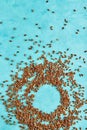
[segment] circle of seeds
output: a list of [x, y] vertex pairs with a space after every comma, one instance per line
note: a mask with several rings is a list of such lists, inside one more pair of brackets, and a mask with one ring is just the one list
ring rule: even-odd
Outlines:
[[[69, 71], [70, 72], [65, 71], [69, 69], [67, 66], [67, 65], [69, 61], [67, 60], [64, 61], [64, 62], [60, 59], [54, 63], [53, 62], [49, 62], [43, 55], [39, 58], [41, 59], [43, 58], [44, 59], [44, 63], [42, 64], [34, 65], [34, 63], [29, 66], [26, 66], [23, 70], [23, 74], [21, 78], [18, 78], [18, 76], [15, 76], [14, 83], [9, 86], [8, 89], [7, 94], [9, 98], [8, 99], [6, 105], [7, 111], [11, 111], [16, 117], [19, 122], [19, 123], [27, 125], [29, 128], [29, 130], [43, 130], [41, 129], [48, 130], [55, 130], [61, 128], [65, 129], [63, 130], [69, 129], [74, 123], [75, 125], [75, 120], [79, 120], [78, 113], [79, 113], [78, 109], [83, 105], [83, 101], [79, 99], [78, 93], [74, 93], [74, 96], [75, 102], [73, 102], [74, 109], [71, 109], [72, 103], [70, 100], [70, 96], [68, 91], [66, 90], [68, 89], [63, 89], [65, 86], [65, 88], [70, 85], [70, 86], [74, 86], [71, 89], [72, 93], [74, 88], [78, 87], [78, 85], [74, 79], [75, 72]], [[37, 92], [40, 87], [45, 84], [50, 84], [56, 87], [57, 91], [61, 92], [60, 93], [61, 98], [60, 99], [61, 103], [54, 112], [52, 112], [49, 114], [43, 112], [38, 109], [33, 107], [33, 103], [34, 97], [35, 95], [31, 93], [31, 91], [36, 92]], [[26, 85], [26, 88], [22, 96], [22, 98], [18, 98], [21, 96], [18, 93], [18, 91], [25, 87]], [[46, 121], [50, 123], [48, 124], [42, 124], [42, 121]], [[34, 76], [33, 80], [31, 80], [29, 79], [33, 77]], [[65, 82], [64, 79], [67, 79]], [[24, 102], [25, 100], [25, 104]], [[63, 115], [63, 119], [62, 117]]]

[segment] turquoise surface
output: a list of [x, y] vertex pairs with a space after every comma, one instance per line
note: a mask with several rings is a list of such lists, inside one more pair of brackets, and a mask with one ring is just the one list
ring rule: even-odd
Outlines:
[[[36, 64], [43, 62], [35, 60], [42, 54], [42, 50], [44, 50], [46, 54], [45, 55], [49, 61], [51, 59], [48, 55], [49, 51], [51, 54], [52, 50], [59, 51], [64, 51], [68, 48], [70, 49], [68, 53], [68, 55], [72, 53], [76, 53], [79, 56], [85, 57], [86, 61], [87, 59], [87, 53], [84, 53], [84, 50], [87, 50], [87, 0], [47, 0], [49, 1], [47, 4], [45, 0], [0, 0], [0, 54], [2, 55], [0, 58], [0, 83], [2, 83], [5, 79], [9, 80], [9, 85], [12, 82], [10, 76], [11, 70], [13, 70], [15, 74], [16, 70], [16, 64], [22, 60], [26, 62], [30, 63], [24, 55], [25, 53], [28, 57], [30, 54], [35, 61]], [[36, 102], [34, 105], [45, 111], [50, 111], [54, 109], [59, 103], [58, 103], [60, 98], [59, 97], [58, 93], [54, 90], [49, 89], [45, 91], [42, 86], [42, 90], [39, 90], [37, 97]], [[85, 87], [85, 93], [84, 91], [85, 99], [87, 99], [87, 63], [85, 64], [79, 61], [79, 62], [74, 61], [75, 64], [73, 69], [77, 67], [77, 65], [82, 65], [81, 71], [84, 75], [84, 77], [80, 78], [76, 75], [76, 79], [78, 83], [79, 83]], [[1, 117], [1, 115], [7, 116], [7, 112], [1, 100], [0, 102], [0, 130], [20, 130], [19, 128], [19, 124], [13, 125], [12, 126], [5, 123], [4, 121]], [[83, 117], [82, 121], [80, 121], [74, 126], [78, 128], [82, 126], [82, 130], [86, 130], [84, 129], [87, 128], [87, 122]], [[44, 92], [42, 96], [41, 94], [42, 91], [44, 91], [46, 96], [46, 101], [49, 100], [49, 106], [45, 108], [44, 104], [47, 102], [43, 101]], [[32, 50], [28, 50], [27, 48], [32, 45], [35, 40], [39, 45], [40, 43], [40, 48], [36, 43]], [[10, 62], [5, 60], [6, 57], [9, 57], [10, 59], [14, 59], [14, 63], [11, 67]], [[6, 88], [7, 90], [7, 86], [4, 87], [4, 88], [0, 86], [0, 91], [4, 96]], [[45, 44], [49, 44], [47, 43], [52, 43], [52, 48], [50, 48]], [[87, 105], [85, 105], [80, 109], [82, 110], [87, 109]], [[66, 26], [64, 26], [64, 20], [65, 18], [68, 22]], [[18, 51], [21, 53], [18, 53], [16, 57], [13, 55]], [[34, 39], [34, 41], [27, 40], [25, 39]], [[35, 54], [35, 53], [38, 49], [39, 53]], [[43, 97], [39, 100], [38, 98], [39, 96]], [[85, 116], [84, 111], [81, 115]], [[50, 99], [47, 98], [48, 94], [50, 97]], [[26, 38], [23, 34], [27, 34]], [[53, 57], [57, 57], [54, 53]], [[54, 92], [56, 94], [52, 96], [51, 96]], [[44, 102], [41, 107], [41, 102]], [[57, 98], [58, 102], [54, 99]], [[52, 25], [52, 31], [50, 28]], [[18, 49], [17, 46], [21, 46]], [[54, 11], [56, 13], [51, 13]], [[53, 102], [53, 107], [52, 104], [52, 100]], [[69, 129], [72, 130], [72, 127]], [[34, 24], [38, 23], [38, 25]], [[12, 40], [12, 42], [10, 41], [8, 40]], [[46, 46], [45, 48], [42, 46]], [[78, 32], [78, 34], [75, 33]], [[11, 37], [14, 36], [14, 38]], [[75, 9], [76, 11], [73, 10]], [[17, 119], [12, 119], [15, 120]]]
[[38, 91], [39, 92], [35, 93], [35, 96], [33, 104], [34, 107], [37, 108], [42, 111], [46, 113], [48, 113], [52, 112], [56, 109], [59, 104], [60, 106], [60, 93], [57, 91], [56, 90], [55, 86], [53, 87], [52, 85], [48, 85], [46, 84], [42, 86], [41, 87]]

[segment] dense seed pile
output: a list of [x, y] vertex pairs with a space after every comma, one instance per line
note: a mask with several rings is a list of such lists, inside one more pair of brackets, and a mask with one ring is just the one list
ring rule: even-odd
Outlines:
[[[3, 103], [6, 107], [6, 111], [7, 109], [8, 113], [12, 113], [16, 118], [20, 124], [23, 124], [28, 126], [29, 128], [29, 130], [43, 130], [41, 129], [48, 130], [55, 130], [61, 128], [65, 129], [63, 130], [68, 130], [70, 127], [71, 126], [77, 122], [75, 121], [81, 120], [81, 118], [79, 115], [81, 111], [79, 111], [79, 108], [83, 105], [85, 101], [84, 99], [84, 95], [81, 91], [85, 89], [79, 84], [77, 84], [77, 83], [74, 77], [75, 77], [75, 75], [79, 68], [79, 72], [81, 66], [79, 66], [77, 70], [72, 71], [69, 66], [70, 62], [71, 64], [71, 59], [77, 55], [72, 54], [69, 56], [68, 57], [60, 52], [57, 54], [61, 54], [61, 57], [57, 59], [56, 60], [55, 62], [51, 62], [46, 59], [44, 55], [43, 55], [37, 60], [43, 59], [44, 61], [43, 63], [39, 64], [32, 63], [30, 66], [27, 66], [23, 68], [21, 68], [17, 66], [18, 71], [12, 78], [13, 83], [12, 84], [8, 86], [8, 91], [7, 89], [6, 94], [8, 97], [7, 101], [3, 101]], [[33, 106], [34, 96], [36, 95], [32, 94], [31, 95], [31, 91], [36, 92], [37, 92], [40, 87], [45, 84], [50, 84], [56, 87], [57, 91], [59, 91], [61, 96], [61, 105], [59, 105], [55, 111], [48, 114], [41, 111], [37, 108], [34, 108]], [[26, 87], [23, 93], [20, 98], [19, 90], [22, 90], [23, 87], [25, 87], [26, 85]], [[21, 76], [21, 78], [19, 78], [19, 72], [22, 71], [23, 73]], [[50, 122], [46, 125], [47, 124], [42, 124], [42, 121]], [[73, 100], [70, 99], [71, 95], [73, 98]], [[34, 77], [33, 80], [29, 80], [33, 77]], [[70, 90], [70, 92], [69, 92], [67, 88], [71, 89]], [[20, 126], [22, 130], [24, 127]], [[75, 91], [77, 87], [78, 91]], [[80, 76], [82, 75], [81, 73]], [[63, 119], [62, 117], [63, 115]]]

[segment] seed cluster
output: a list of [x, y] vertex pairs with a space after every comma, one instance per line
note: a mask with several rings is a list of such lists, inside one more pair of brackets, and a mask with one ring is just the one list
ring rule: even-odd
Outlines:
[[[23, 70], [22, 68], [23, 73], [21, 78], [18, 77], [18, 73], [16, 73], [16, 74], [12, 80], [13, 80], [13, 84], [12, 84], [8, 86], [7, 95], [9, 97], [4, 103], [6, 107], [7, 111], [14, 114], [16, 118], [19, 122], [20, 123], [28, 126], [29, 130], [54, 130], [61, 128], [65, 129], [63, 130], [68, 130], [70, 127], [71, 126], [77, 122], [75, 121], [81, 120], [79, 116], [80, 111], [79, 110], [80, 107], [84, 104], [84, 100], [80, 98], [80, 91], [82, 86], [76, 83], [76, 80], [74, 79], [75, 73], [75, 71], [69, 71], [69, 66], [68, 68], [69, 60], [74, 56], [72, 55], [67, 59], [63, 61], [62, 59], [64, 56], [62, 53], [61, 56], [62, 58], [60, 58], [53, 63], [48, 61], [45, 56], [42, 55], [38, 60], [40, 59], [44, 59], [44, 62], [40, 64], [34, 64], [34, 63], [29, 66], [26, 66]], [[37, 92], [40, 87], [45, 84], [50, 84], [56, 87], [57, 91], [59, 91], [61, 96], [61, 105], [58, 106], [54, 111], [49, 114], [45, 113], [41, 111], [37, 108], [33, 107], [34, 96], [36, 95], [32, 94], [31, 95], [31, 91], [36, 92]], [[26, 88], [20, 99], [19, 97], [21, 96], [17, 93], [24, 87], [26, 86]], [[73, 95], [74, 101], [71, 101], [70, 96]], [[42, 121], [50, 122], [47, 124], [42, 124]], [[68, 87], [70, 88], [71, 93], [70, 95], [67, 89]], [[79, 89], [79, 92], [77, 92], [73, 91], [77, 88]], [[29, 79], [33, 77], [34, 77], [33, 80], [31, 80]], [[66, 80], [66, 81], [63, 80], [67, 79]], [[73, 109], [70, 108], [73, 107]], [[63, 119], [62, 117], [63, 115]]]

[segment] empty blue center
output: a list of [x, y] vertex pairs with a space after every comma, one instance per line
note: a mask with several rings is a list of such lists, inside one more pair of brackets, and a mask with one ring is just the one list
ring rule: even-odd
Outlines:
[[51, 85], [46, 84], [42, 86], [41, 86], [38, 91], [38, 92], [35, 93], [35, 95], [33, 105], [36, 109], [37, 108], [43, 112], [47, 113], [51, 113], [52, 112], [56, 109], [59, 104], [60, 106], [60, 94], [56, 89], [56, 87]]

